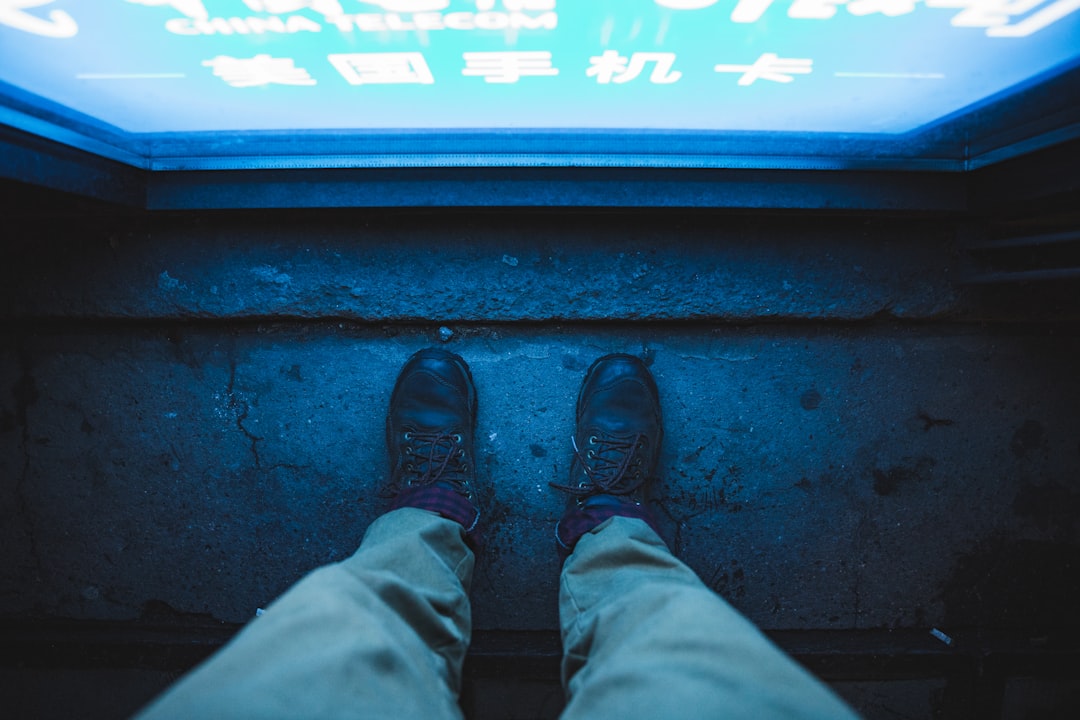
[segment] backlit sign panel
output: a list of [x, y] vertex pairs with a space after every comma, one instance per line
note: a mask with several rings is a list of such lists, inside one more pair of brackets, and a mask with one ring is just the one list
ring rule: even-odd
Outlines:
[[0, 0], [0, 82], [129, 134], [261, 131], [566, 130], [904, 134], [917, 130], [1004, 92], [1077, 66], [1080, 51], [1080, 0]]

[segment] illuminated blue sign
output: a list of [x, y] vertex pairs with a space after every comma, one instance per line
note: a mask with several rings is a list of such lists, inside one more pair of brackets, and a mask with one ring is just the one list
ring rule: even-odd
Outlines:
[[902, 134], [921, 128], [1000, 93], [1075, 67], [1080, 53], [1080, 0], [490, 0], [0, 0], [0, 82], [128, 134], [258, 131], [571, 130]]

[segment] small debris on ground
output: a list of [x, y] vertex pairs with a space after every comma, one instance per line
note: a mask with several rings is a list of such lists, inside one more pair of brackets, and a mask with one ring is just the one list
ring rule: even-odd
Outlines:
[[953, 643], [953, 639], [948, 635], [937, 628], [933, 628], [929, 631], [931, 635], [942, 642], [948, 646], [951, 646]]

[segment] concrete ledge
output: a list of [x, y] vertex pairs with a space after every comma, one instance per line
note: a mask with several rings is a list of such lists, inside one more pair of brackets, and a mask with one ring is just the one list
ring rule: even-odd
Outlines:
[[740, 322], [811, 320], [923, 319], [980, 314], [966, 304], [952, 283], [957, 227], [948, 223], [909, 219], [819, 218], [811, 224], [797, 217], [635, 215], [394, 215], [273, 213], [265, 215], [85, 219], [46, 221], [32, 233], [9, 239], [0, 252], [0, 318], [35, 321], [45, 319], [127, 319], [131, 320], [323, 318], [371, 322], [666, 321], [709, 320]]

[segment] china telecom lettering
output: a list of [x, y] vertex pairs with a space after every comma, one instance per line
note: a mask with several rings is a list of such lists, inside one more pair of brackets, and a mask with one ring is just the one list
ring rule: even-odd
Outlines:
[[284, 17], [279, 16], [261, 17], [218, 17], [203, 19], [177, 18], [167, 21], [164, 26], [169, 32], [179, 35], [239, 35], [272, 33], [285, 34], [294, 34], [300, 32], [321, 32], [322, 26], [308, 17], [300, 15], [291, 15]]
[[[558, 13], [548, 11], [534, 16], [523, 12], [457, 12], [443, 13], [433, 12], [408, 14], [388, 13], [360, 13], [326, 16], [325, 21], [343, 32], [358, 30], [367, 32], [456, 30], [461, 31], [492, 30], [555, 30], [558, 25]], [[322, 26], [307, 16], [294, 14], [285, 16], [218, 17], [199, 19], [187, 17], [170, 19], [165, 24], [167, 31], [179, 35], [217, 35], [316, 32], [322, 31]]]
[[393, 13], [364, 13], [327, 18], [343, 31], [351, 30], [354, 25], [358, 30], [374, 32], [422, 30], [502, 30], [506, 29], [555, 30], [558, 23], [558, 15], [554, 12], [546, 12], [535, 16], [520, 12], [454, 12], [450, 13], [415, 13], [408, 17]]
[[[318, 32], [324, 27], [306, 15], [284, 13], [306, 8], [321, 14], [324, 23], [344, 32], [374, 32], [520, 30], [555, 30], [559, 20], [554, 0], [502, 0], [504, 10], [495, 10], [495, 0], [476, 0], [477, 11], [439, 12], [451, 5], [451, 0], [360, 0], [393, 11], [378, 13], [344, 13], [339, 0], [243, 0], [250, 9], [279, 13], [275, 16], [209, 17], [206, 12], [185, 12], [186, 17], [166, 21], [166, 30], [179, 35], [216, 35]], [[1079, 0], [924, 0], [926, 8], [958, 10], [950, 24], [960, 28], [983, 28], [988, 37], [1023, 37], [1031, 35], [1080, 9]], [[917, 0], [791, 0], [786, 13], [791, 19], [820, 21], [834, 18], [841, 6], [852, 16], [881, 15], [892, 18], [916, 12]], [[759, 22], [775, 0], [738, 0], [730, 14], [731, 22], [745, 24]], [[654, 0], [659, 6], [678, 11], [693, 11], [714, 7], [720, 0]], [[169, 4], [177, 9], [194, 0], [126, 0], [131, 3], [151, 5]], [[0, 0], [0, 3], [35, 4], [52, 0]]]

